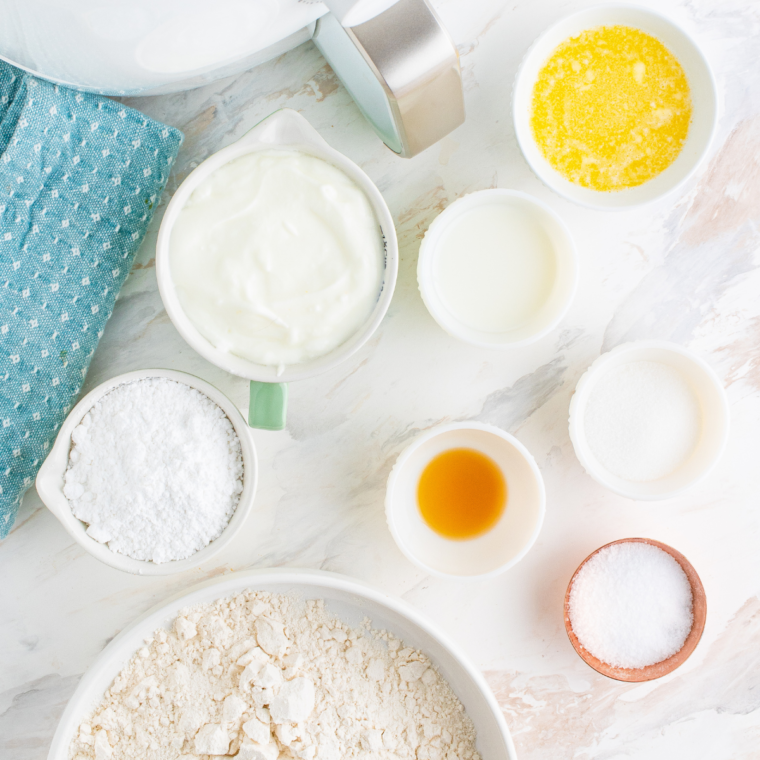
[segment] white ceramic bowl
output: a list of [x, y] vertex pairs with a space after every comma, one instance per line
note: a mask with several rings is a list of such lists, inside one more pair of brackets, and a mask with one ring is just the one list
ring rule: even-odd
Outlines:
[[[675, 22], [653, 10], [635, 5], [611, 4], [588, 8], [563, 18], [540, 35], [526, 53], [517, 71], [513, 91], [513, 119], [517, 139], [526, 161], [538, 177], [550, 188], [570, 201], [592, 208], [613, 210], [635, 207], [655, 200], [682, 185], [695, 171], [707, 152], [716, 128], [718, 109], [716, 82], [708, 62], [695, 41]], [[600, 192], [574, 184], [567, 180], [546, 161], [534, 140], [530, 124], [533, 89], [540, 70], [559, 44], [585, 30], [603, 25], [623, 25], [637, 28], [659, 39], [677, 58], [687, 77], [691, 91], [693, 112], [692, 121], [686, 141], [677, 159], [662, 173], [640, 186], [615, 192]]]
[[[99, 385], [80, 400], [68, 415], [61, 428], [50, 452], [37, 475], [36, 486], [39, 497], [79, 545], [105, 564], [120, 570], [141, 575], [169, 575], [196, 567], [215, 556], [229, 544], [240, 529], [251, 510], [256, 488], [258, 473], [257, 456], [248, 426], [235, 405], [215, 387], [197, 377], [183, 372], [161, 369], [149, 369], [125, 373]], [[74, 516], [63, 492], [64, 478], [68, 464], [72, 432], [95, 403], [114, 388], [122, 384], [151, 377], [160, 377], [170, 379], [198, 390], [217, 404], [229, 418], [240, 440], [244, 467], [244, 487], [237, 507], [228, 524], [219, 537], [187, 559], [161, 563], [138, 560], [116, 552], [87, 535], [85, 524]]]
[[483, 677], [459, 648], [438, 628], [401, 600], [353, 580], [331, 573], [304, 570], [276, 569], [234, 573], [198, 586], [151, 611], [117, 635], [106, 647], [80, 681], [60, 720], [48, 754], [48, 760], [67, 760], [69, 745], [83, 718], [95, 706], [120, 670], [156, 629], [170, 625], [181, 608], [206, 603], [250, 589], [283, 594], [294, 593], [304, 599], [324, 599], [329, 612], [353, 627], [369, 616], [375, 629], [385, 629], [427, 654], [463, 704], [477, 731], [477, 747], [483, 760], [516, 760], [515, 749], [500, 708]]
[[[724, 388], [714, 371], [705, 361], [680, 345], [665, 341], [652, 340], [625, 343], [602, 355], [590, 366], [578, 382], [570, 404], [569, 417], [569, 433], [576, 455], [588, 474], [602, 485], [620, 495], [639, 500], [655, 500], [673, 497], [691, 487], [708, 475], [718, 461], [726, 446], [729, 432], [730, 412]], [[588, 445], [584, 428], [584, 418], [587, 402], [596, 384], [611, 369], [635, 361], [654, 361], [664, 363], [678, 370], [691, 386], [700, 402], [702, 414], [702, 433], [694, 451], [688, 460], [667, 476], [652, 481], [629, 481], [614, 475], [601, 464]]]
[[[398, 245], [393, 221], [384, 199], [370, 178], [355, 164], [342, 154], [330, 147], [304, 117], [290, 109], [283, 109], [271, 115], [234, 143], [210, 156], [186, 178], [174, 195], [161, 222], [156, 246], [156, 270], [159, 289], [168, 316], [185, 341], [207, 360], [232, 374], [256, 381], [270, 383], [286, 383], [310, 377], [333, 368], [358, 350], [378, 327], [389, 306], [395, 286], [398, 268]], [[173, 227], [182, 209], [193, 192], [206, 178], [226, 163], [253, 152], [278, 149], [300, 151], [324, 160], [342, 171], [364, 191], [376, 215], [385, 244], [385, 256], [383, 280], [374, 309], [367, 321], [352, 337], [326, 355], [301, 363], [287, 366], [279, 376], [277, 367], [257, 364], [216, 348], [197, 330], [182, 309], [171, 275], [170, 240]]]
[[[419, 290], [427, 309], [439, 325], [452, 336], [479, 347], [502, 349], [525, 345], [536, 341], [553, 330], [565, 315], [571, 304], [576, 290], [578, 278], [578, 259], [576, 249], [568, 229], [560, 217], [548, 206], [533, 196], [517, 191], [505, 189], [489, 189], [468, 194], [452, 203], [435, 219], [426, 232], [420, 247], [417, 273]], [[556, 273], [554, 286], [546, 302], [530, 321], [513, 330], [505, 332], [489, 332], [473, 328], [463, 322], [447, 308], [436, 287], [435, 269], [441, 241], [452, 223], [470, 211], [490, 204], [504, 204], [533, 216], [549, 236], [554, 249]]]
[[[542, 476], [532, 455], [516, 438], [494, 426], [475, 422], [463, 422], [440, 426], [418, 436], [399, 456], [389, 476], [385, 502], [387, 522], [398, 547], [408, 559], [429, 573], [440, 577], [476, 580], [496, 576], [513, 566], [525, 556], [536, 540], [544, 519], [546, 498]], [[417, 503], [417, 488], [422, 471], [434, 457], [451, 448], [471, 448], [486, 454], [499, 466], [507, 484], [507, 505], [498, 523], [486, 534], [470, 540], [449, 540], [434, 532], [423, 520]]]

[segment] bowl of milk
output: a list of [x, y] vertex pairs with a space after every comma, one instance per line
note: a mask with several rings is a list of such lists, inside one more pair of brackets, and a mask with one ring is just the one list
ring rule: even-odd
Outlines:
[[286, 426], [287, 384], [329, 370], [358, 350], [378, 327], [389, 306], [398, 273], [398, 246], [391, 215], [378, 189], [359, 167], [329, 146], [300, 114], [285, 108], [273, 114], [232, 145], [212, 155], [186, 178], [169, 204], [158, 234], [156, 264], [159, 289], [168, 315], [184, 339], [205, 358], [228, 372], [251, 380], [249, 425], [275, 431]]
[[434, 221], [426, 233], [420, 248], [417, 271], [419, 288], [426, 307], [438, 324], [452, 336], [482, 348], [509, 348], [529, 344], [546, 335], [557, 326], [569, 308], [577, 287], [578, 265], [576, 250], [568, 229], [558, 215], [542, 202], [522, 192], [504, 189], [490, 189], [469, 194], [452, 203]]

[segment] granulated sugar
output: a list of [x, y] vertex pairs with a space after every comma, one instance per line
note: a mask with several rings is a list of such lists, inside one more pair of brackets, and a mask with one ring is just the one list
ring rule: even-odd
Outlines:
[[656, 546], [640, 542], [625, 542], [604, 548], [583, 565], [572, 585], [569, 600], [569, 616], [573, 631], [584, 648], [596, 657], [609, 665], [624, 668], [642, 668], [662, 661], [680, 651], [693, 625], [693, 604], [691, 586], [683, 569], [673, 557]]
[[676, 368], [657, 361], [635, 361], [612, 368], [601, 377], [589, 395], [583, 422], [588, 445], [600, 463], [615, 476], [631, 481], [651, 481], [666, 476], [682, 465], [694, 451], [701, 433], [701, 411], [698, 398], [687, 381]]
[[368, 621], [354, 629], [327, 614], [323, 601], [304, 602], [292, 597], [247, 591], [239, 595], [182, 611], [170, 630], [158, 630], [118, 676], [71, 741], [70, 760], [211, 760], [220, 755], [242, 760], [479, 760], [473, 725], [453, 691], [424, 653], [405, 645], [388, 632], [372, 630]]
[[64, 490], [74, 515], [88, 525], [87, 534], [111, 549], [135, 559], [160, 563], [189, 557], [219, 536], [230, 520], [242, 493], [243, 462], [240, 442], [232, 424], [219, 406], [199, 391], [166, 378], [148, 378], [118, 386], [99, 400], [74, 430]]

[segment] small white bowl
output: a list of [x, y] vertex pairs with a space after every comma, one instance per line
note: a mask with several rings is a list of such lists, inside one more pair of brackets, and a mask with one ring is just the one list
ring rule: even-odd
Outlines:
[[[545, 336], [558, 325], [569, 309], [576, 291], [578, 279], [578, 259], [576, 249], [568, 229], [560, 217], [548, 206], [533, 196], [518, 191], [506, 189], [488, 189], [466, 195], [453, 202], [434, 220], [425, 234], [419, 252], [417, 275], [420, 294], [430, 314], [445, 331], [454, 337], [481, 348], [506, 349], [530, 344]], [[491, 204], [504, 204], [521, 210], [537, 219], [553, 244], [556, 267], [554, 287], [543, 306], [530, 321], [513, 330], [502, 332], [490, 332], [476, 329], [464, 323], [448, 309], [437, 289], [435, 279], [435, 265], [441, 242], [451, 224], [472, 210]]]
[[[68, 415], [61, 428], [50, 452], [37, 475], [36, 488], [40, 499], [57, 518], [76, 542], [92, 555], [107, 565], [123, 571], [141, 575], [168, 575], [195, 568], [219, 553], [229, 544], [240, 529], [251, 510], [256, 489], [258, 470], [256, 453], [248, 426], [235, 405], [218, 389], [197, 377], [183, 372], [161, 369], [149, 369], [125, 373], [102, 383], [81, 399]], [[232, 424], [240, 440], [244, 467], [243, 491], [235, 511], [223, 532], [207, 546], [186, 559], [160, 563], [135, 559], [113, 551], [106, 545], [91, 538], [86, 532], [86, 525], [74, 516], [63, 490], [65, 474], [68, 464], [72, 433], [92, 406], [111, 390], [122, 384], [152, 377], [166, 378], [196, 389], [216, 403], [224, 412]]]
[[[696, 42], [675, 22], [653, 10], [636, 5], [612, 4], [588, 8], [563, 18], [540, 35], [526, 53], [518, 69], [513, 89], [513, 117], [516, 137], [526, 161], [541, 181], [564, 198], [590, 208], [611, 210], [631, 208], [651, 202], [676, 189], [691, 177], [706, 154], [715, 132], [718, 111], [717, 88], [711, 68]], [[692, 98], [692, 120], [686, 141], [680, 154], [666, 170], [642, 185], [614, 192], [600, 192], [572, 183], [555, 170], [543, 156], [534, 139], [530, 124], [533, 90], [540, 70], [559, 44], [587, 29], [611, 25], [622, 25], [636, 28], [659, 39], [679, 61], [688, 79]]]
[[[542, 475], [532, 455], [516, 438], [494, 426], [475, 422], [464, 422], [444, 425], [421, 434], [400, 454], [389, 476], [385, 502], [387, 522], [398, 547], [409, 560], [429, 573], [439, 577], [464, 579], [484, 579], [498, 575], [513, 566], [525, 556], [536, 540], [544, 519], [546, 498]], [[434, 457], [453, 448], [471, 448], [489, 456], [500, 468], [507, 484], [507, 505], [498, 523], [486, 534], [470, 540], [449, 540], [434, 532], [422, 519], [417, 500], [417, 488], [423, 470]]]
[[[641, 341], [622, 344], [594, 361], [578, 382], [569, 408], [569, 433], [577, 457], [588, 474], [602, 485], [620, 495], [637, 500], [658, 500], [674, 497], [704, 479], [715, 465], [726, 447], [729, 431], [730, 412], [724, 388], [714, 371], [705, 361], [680, 345], [665, 341]], [[602, 465], [589, 447], [584, 430], [584, 418], [587, 402], [594, 388], [602, 377], [613, 368], [636, 361], [654, 361], [664, 363], [678, 370], [691, 386], [700, 402], [702, 414], [702, 433], [694, 451], [687, 461], [667, 476], [652, 481], [631, 481], [616, 476]]]

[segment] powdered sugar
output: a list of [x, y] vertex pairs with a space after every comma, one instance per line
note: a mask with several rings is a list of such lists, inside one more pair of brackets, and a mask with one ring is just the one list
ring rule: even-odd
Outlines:
[[361, 628], [351, 628], [328, 615], [322, 601], [303, 602], [292, 597], [248, 591], [237, 596], [182, 611], [170, 631], [158, 630], [122, 671], [71, 743], [70, 758], [79, 760], [191, 760], [229, 754], [240, 760], [351, 760], [478, 760], [473, 725], [448, 684], [422, 652], [412, 649], [387, 632], [371, 630], [367, 620]]
[[87, 533], [96, 540], [107, 544], [112, 550], [139, 560], [151, 560], [157, 563], [187, 558], [219, 536], [230, 520], [242, 493], [243, 462], [240, 442], [231, 423], [219, 406], [199, 391], [169, 379], [156, 377], [122, 384], [99, 399], [74, 430], [64, 490], [75, 516], [88, 524]]

